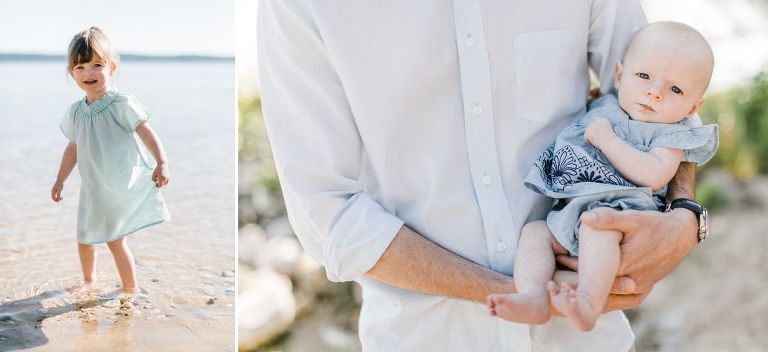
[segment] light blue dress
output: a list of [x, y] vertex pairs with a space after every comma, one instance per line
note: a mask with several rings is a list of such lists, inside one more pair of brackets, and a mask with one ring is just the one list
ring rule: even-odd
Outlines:
[[81, 179], [81, 184], [77, 226], [77, 239], [79, 243], [90, 244], [109, 242], [149, 226], [159, 224], [170, 219], [163, 197], [151, 177], [156, 163], [135, 132], [137, 126], [148, 119], [149, 113], [133, 95], [112, 90], [99, 100], [88, 105], [85, 98], [72, 104], [60, 123], [61, 130], [69, 141], [77, 145], [77, 164]]
[[580, 225], [579, 215], [583, 212], [601, 206], [619, 209], [660, 210], [663, 205], [661, 200], [666, 194], [667, 186], [653, 194], [649, 187], [637, 187], [623, 177], [610, 163], [602, 152], [585, 142], [584, 131], [594, 117], [605, 117], [611, 122], [617, 135], [638, 149], [646, 152], [655, 147], [675, 148], [684, 150], [683, 161], [694, 162], [700, 165], [708, 161], [715, 153], [718, 143], [718, 130], [716, 125], [695, 126], [689, 118], [675, 124], [652, 123], [633, 120], [621, 109], [615, 96], [607, 95], [592, 102], [587, 113], [576, 122], [569, 125], [558, 135], [555, 142], [536, 161], [525, 178], [525, 185], [534, 191], [558, 201], [546, 217], [547, 224], [554, 237], [574, 256], [578, 256], [578, 229]]

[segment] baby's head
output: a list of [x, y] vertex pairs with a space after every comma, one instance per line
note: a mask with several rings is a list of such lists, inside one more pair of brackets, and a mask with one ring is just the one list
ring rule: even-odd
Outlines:
[[711, 48], [701, 34], [689, 26], [673, 22], [657, 22], [645, 26], [635, 34], [625, 54], [623, 63], [617, 63], [615, 85], [618, 90], [619, 103], [633, 120], [662, 123], [676, 123], [696, 112], [703, 102], [703, 95], [709, 83], [712, 73], [714, 60]]
[[70, 42], [67, 55], [67, 71], [75, 80], [80, 88], [88, 93], [95, 90], [99, 91], [109, 87], [109, 81], [111, 77], [115, 72], [119, 63], [119, 59], [108, 38], [100, 28], [96, 27], [92, 27], [76, 34]]

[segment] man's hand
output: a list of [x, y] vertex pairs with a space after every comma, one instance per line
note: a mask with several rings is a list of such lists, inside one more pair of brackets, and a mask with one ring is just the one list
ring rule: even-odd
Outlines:
[[[627, 276], [633, 279], [636, 284], [635, 294], [643, 296], [647, 295], [656, 283], [672, 271], [695, 246], [697, 242], [697, 220], [694, 214], [686, 209], [675, 209], [666, 213], [654, 211], [641, 211], [629, 210], [619, 211], [608, 208], [598, 208], [591, 211], [583, 213], [581, 217], [582, 222], [594, 228], [604, 230], [616, 230], [624, 233], [620, 246], [620, 264], [617, 276]], [[576, 258], [566, 258], [561, 256], [557, 258], [559, 263], [574, 270], [578, 270]]]
[[51, 190], [51, 197], [54, 202], [59, 202], [64, 199], [61, 195], [64, 186], [62, 181], [56, 181]]
[[156, 185], [156, 188], [161, 188], [169, 183], [169, 174], [168, 165], [163, 163], [164, 164], [158, 164], [155, 168], [152, 175], [152, 181], [154, 181]]

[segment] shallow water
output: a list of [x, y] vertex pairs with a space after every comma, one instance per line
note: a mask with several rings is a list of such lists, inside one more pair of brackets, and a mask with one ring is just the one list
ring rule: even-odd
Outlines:
[[[66, 75], [61, 64], [43, 63], [0, 63], [0, 201], [0, 350], [14, 349], [99, 351], [188, 350], [231, 350], [234, 345], [235, 194], [235, 136], [234, 63], [132, 63], [123, 63], [116, 88], [135, 94], [151, 112], [150, 123], [163, 141], [169, 160], [172, 182], [162, 190], [172, 217], [170, 222], [143, 230], [127, 237], [136, 260], [138, 281], [150, 302], [129, 308], [113, 307], [107, 298], [84, 302], [67, 290], [78, 285], [81, 279], [75, 236], [79, 176], [76, 169], [66, 182], [61, 203], [51, 202], [50, 192], [66, 142], [57, 125], [69, 104], [82, 97], [82, 93]], [[114, 289], [119, 280], [111, 255], [104, 244], [97, 248], [97, 289], [105, 292]]]

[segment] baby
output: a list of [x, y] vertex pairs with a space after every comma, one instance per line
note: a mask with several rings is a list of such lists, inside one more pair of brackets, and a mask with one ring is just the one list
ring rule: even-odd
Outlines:
[[[529, 223], [523, 228], [515, 262], [514, 275], [518, 293], [490, 295], [487, 303], [493, 314], [511, 321], [533, 324], [546, 323], [550, 316], [549, 301], [581, 331], [590, 331], [601, 313], [619, 266], [619, 246], [623, 233], [616, 231], [599, 231], [579, 222], [582, 212], [598, 207], [659, 211], [668, 184], [682, 161], [697, 162], [700, 166], [712, 157], [717, 147], [717, 128], [714, 124], [696, 128], [688, 118], [699, 109], [713, 70], [713, 55], [705, 39], [694, 29], [684, 24], [668, 22], [650, 24], [638, 31], [629, 45], [622, 63], [617, 63], [614, 86], [618, 89], [618, 98], [610, 94], [592, 102], [588, 114], [564, 129], [531, 169], [525, 180], [527, 188], [559, 201], [548, 215], [546, 220]], [[565, 283], [559, 287], [551, 281], [555, 266], [555, 255], [568, 254], [579, 257], [578, 286], [575, 290]]]

